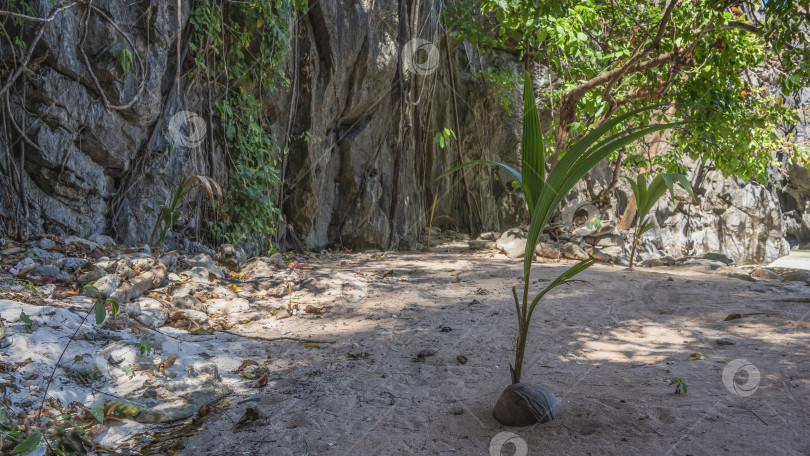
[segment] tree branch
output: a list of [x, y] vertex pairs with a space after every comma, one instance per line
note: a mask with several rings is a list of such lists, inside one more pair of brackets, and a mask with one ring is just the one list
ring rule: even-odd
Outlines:
[[[30, 60], [38, 42], [39, 42], [44, 33], [48, 23], [52, 22], [58, 14], [80, 3], [75, 1], [65, 5], [54, 9], [46, 18], [40, 19], [26, 16], [26, 20], [31, 20], [43, 23], [31, 43], [28, 45], [29, 51], [14, 73], [8, 78], [6, 82], [0, 90], [0, 96], [2, 96], [19, 77]], [[1, 15], [8, 15], [13, 17], [20, 16], [16, 13], [11, 13], [4, 10]]]

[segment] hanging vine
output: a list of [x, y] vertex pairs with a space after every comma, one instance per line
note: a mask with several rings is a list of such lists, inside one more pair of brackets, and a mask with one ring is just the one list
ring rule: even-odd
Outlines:
[[290, 22], [307, 4], [301, 0], [253, 0], [239, 3], [210, 0], [201, 0], [190, 14], [193, 36], [189, 45], [193, 55], [196, 74], [205, 78], [217, 101], [213, 105], [221, 131], [231, 175], [223, 207], [226, 215], [221, 220], [211, 223], [211, 229], [217, 238], [231, 242], [245, 242], [263, 251], [271, 248], [269, 239], [273, 235], [281, 215], [277, 198], [277, 189], [282, 185], [281, 172], [282, 159], [287, 150], [284, 143], [273, 138], [269, 129], [270, 120], [262, 108], [262, 99], [289, 85], [289, 79], [284, 70], [284, 62], [292, 42]]

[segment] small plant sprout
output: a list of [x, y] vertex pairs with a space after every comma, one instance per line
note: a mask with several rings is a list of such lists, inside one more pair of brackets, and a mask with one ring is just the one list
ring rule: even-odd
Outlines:
[[19, 318], [24, 324], [23, 328], [26, 333], [31, 334], [33, 329], [33, 325], [34, 323], [32, 319], [23, 311], [22, 310]]
[[181, 179], [174, 191], [171, 200], [168, 205], [164, 205], [160, 206], [160, 212], [154, 228], [150, 237], [150, 245], [153, 241], [159, 229], [160, 231], [159, 241], [164, 243], [169, 230], [182, 214], [178, 208], [186, 196], [194, 189], [199, 186], [205, 190], [212, 205], [215, 211], [219, 210], [223, 203], [223, 194], [220, 185], [213, 179], [207, 176], [199, 175], [194, 175], [189, 177]]
[[686, 382], [678, 377], [669, 380], [668, 386], [675, 385], [675, 394], [686, 394], [688, 390], [688, 386]]
[[440, 148], [444, 149], [447, 145], [448, 146], [451, 138], [457, 140], [455, 132], [451, 129], [447, 128], [443, 128], [442, 130], [434, 130], [434, 142], [438, 144]]
[[659, 199], [669, 190], [671, 196], [674, 201], [674, 182], [677, 181], [689, 194], [694, 200], [694, 194], [691, 186], [685, 175], [681, 174], [674, 174], [664, 173], [655, 176], [649, 184], [647, 182], [647, 174], [640, 174], [635, 182], [627, 176], [626, 178], [630, 183], [636, 201], [637, 209], [635, 220], [635, 226], [629, 267], [632, 268], [634, 263], [635, 253], [641, 236], [653, 227], [649, 214], [652, 208]]
[[292, 315], [293, 309], [292, 296], [293, 286], [292, 282], [286, 282], [286, 286], [289, 298], [288, 304], [287, 311], [290, 315]]
[[520, 172], [502, 163], [485, 160], [474, 161], [461, 164], [440, 175], [438, 179], [465, 167], [482, 164], [499, 166], [507, 170], [520, 183], [531, 221], [527, 235], [523, 266], [523, 289], [522, 296], [513, 288], [517, 327], [514, 364], [510, 366], [512, 384], [505, 389], [495, 406], [494, 416], [502, 425], [523, 426], [554, 419], [559, 411], [559, 400], [542, 387], [521, 383], [522, 372], [531, 319], [541, 299], [556, 287], [572, 283], [574, 277], [594, 264], [593, 258], [581, 261], [564, 272], [538, 292], [531, 289], [531, 269], [540, 235], [557, 210], [560, 203], [574, 186], [594, 167], [619, 149], [652, 133], [697, 121], [679, 121], [647, 126], [628, 127], [615, 133], [619, 126], [642, 113], [658, 110], [662, 106], [650, 106], [629, 111], [604, 122], [572, 144], [546, 175], [545, 148], [530, 75], [527, 70], [524, 79], [524, 112], [521, 166]]
[[138, 343], [134, 344], [135, 348], [137, 348], [140, 354], [143, 355], [148, 355], [154, 350], [146, 339], [144, 338]]
[[120, 313], [120, 308], [119, 304], [115, 299], [105, 298], [97, 288], [91, 285], [86, 285], [83, 289], [88, 291], [92, 294], [95, 301], [94, 307], [96, 324], [102, 324], [106, 318], [107, 312], [106, 305], [109, 304], [111, 317], [116, 319]]

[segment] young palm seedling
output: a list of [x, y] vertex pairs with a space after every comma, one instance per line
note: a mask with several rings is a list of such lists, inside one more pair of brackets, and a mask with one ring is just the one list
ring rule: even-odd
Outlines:
[[646, 126], [631, 127], [611, 135], [613, 130], [640, 113], [662, 108], [653, 106], [633, 110], [602, 123], [569, 147], [558, 163], [546, 177], [544, 147], [539, 116], [536, 108], [530, 76], [527, 71], [524, 80], [524, 112], [521, 166], [521, 173], [504, 164], [491, 161], [475, 161], [461, 164], [442, 174], [437, 179], [465, 167], [479, 164], [498, 165], [509, 171], [519, 183], [525, 197], [531, 221], [528, 233], [523, 265], [523, 291], [521, 297], [513, 287], [513, 294], [517, 316], [517, 336], [514, 365], [510, 366], [512, 384], [506, 388], [497, 402], [494, 411], [495, 418], [504, 425], [523, 426], [555, 419], [559, 410], [559, 400], [551, 393], [540, 386], [521, 383], [521, 377], [530, 324], [534, 312], [541, 299], [554, 288], [571, 282], [574, 277], [595, 263], [592, 259], [581, 261], [564, 272], [530, 299], [531, 269], [534, 258], [534, 251], [540, 235], [565, 196], [588, 171], [617, 150], [651, 133], [695, 121], [682, 121]]
[[694, 195], [693, 190], [686, 176], [682, 174], [669, 174], [665, 173], [654, 177], [648, 187], [646, 174], [640, 174], [635, 182], [627, 176], [626, 179], [630, 182], [637, 206], [637, 210], [635, 220], [635, 227], [629, 268], [633, 267], [635, 255], [640, 236], [652, 228], [652, 223], [649, 217], [649, 214], [653, 206], [668, 189], [673, 200], [674, 200], [674, 182], [677, 180], [680, 184], [689, 194], [694, 200]]
[[169, 204], [160, 206], [160, 213], [150, 239], [150, 244], [154, 242], [154, 239], [160, 229], [160, 242], [164, 242], [169, 230], [181, 215], [179, 207], [183, 200], [192, 190], [198, 186], [204, 188], [215, 210], [222, 206], [223, 198], [222, 190], [219, 184], [213, 179], [207, 176], [201, 175], [194, 175], [186, 178], [182, 178], [178, 185], [175, 189]]

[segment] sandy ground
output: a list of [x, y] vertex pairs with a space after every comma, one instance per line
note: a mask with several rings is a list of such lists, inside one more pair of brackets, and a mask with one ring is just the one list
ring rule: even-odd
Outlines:
[[[523, 381], [545, 385], [563, 401], [559, 420], [526, 428], [506, 428], [494, 421], [491, 410], [501, 391], [508, 385], [516, 327], [511, 287], [520, 285], [521, 263], [490, 253], [475, 253], [460, 244], [421, 254], [393, 253], [351, 255], [332, 262], [313, 262], [316, 276], [335, 279], [340, 292], [331, 302], [318, 302], [318, 289], [308, 298], [297, 297], [297, 304], [324, 306], [324, 314], [280, 319], [258, 312], [263, 318], [235, 328], [234, 332], [272, 337], [286, 334], [335, 342], [315, 346], [288, 340], [260, 343], [252, 355], [274, 372], [264, 389], [250, 389], [248, 379], [228, 399], [232, 405], [209, 414], [199, 433], [185, 441], [182, 455], [365, 455], [660, 454], [683, 455], [751, 454], [810, 455], [810, 286], [797, 283], [767, 284], [667, 268], [627, 270], [619, 266], [597, 265], [579, 276], [589, 282], [558, 289], [543, 301], [535, 314], [526, 356]], [[572, 262], [536, 264], [531, 278], [537, 290]], [[235, 425], [249, 407], [257, 410], [261, 418], [240, 426]], [[688, 384], [688, 394], [676, 394], [669, 381], [677, 376]], [[423, 349], [436, 353], [417, 362], [413, 359]], [[709, 358], [689, 360], [698, 351]], [[728, 314], [740, 314], [742, 318], [726, 321]], [[734, 345], [716, 344], [722, 337]], [[498, 441], [511, 440], [500, 449]]]
[[767, 266], [773, 268], [779, 267], [784, 268], [792, 268], [797, 269], [810, 270], [810, 251], [791, 251], [788, 256], [778, 258], [777, 260]]

